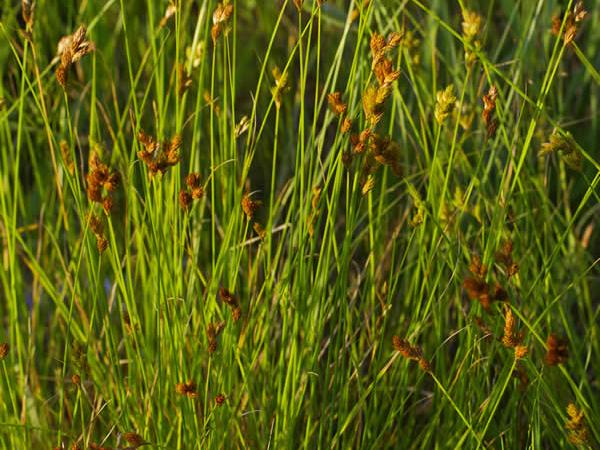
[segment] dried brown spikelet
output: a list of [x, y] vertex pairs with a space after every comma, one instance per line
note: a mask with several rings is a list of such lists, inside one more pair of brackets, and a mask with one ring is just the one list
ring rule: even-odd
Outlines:
[[[185, 182], [191, 193], [189, 193], [182, 189], [180, 193], [180, 203], [182, 205], [186, 204], [188, 205], [183, 209], [187, 209], [193, 200], [198, 200], [202, 198], [204, 194], [204, 189], [201, 183], [200, 179], [200, 175], [197, 173], [191, 173], [186, 176]], [[183, 201], [185, 203], [181, 203]]]
[[223, 329], [225, 325], [224, 321], [217, 323], [209, 323], [207, 327], [206, 332], [208, 344], [208, 350], [209, 354], [214, 353], [217, 349], [217, 339], [219, 335]]
[[1, 343], [0, 346], [0, 360], [4, 360], [7, 356], [10, 350], [10, 347], [8, 343]]
[[181, 189], [178, 196], [179, 203], [181, 208], [185, 210], [189, 209], [191, 205], [193, 200], [192, 195], [185, 190], [186, 189]]
[[367, 147], [368, 141], [371, 135], [371, 129], [368, 128], [364, 130], [359, 134], [354, 134], [350, 136], [350, 141], [352, 145], [352, 149], [353, 153], [358, 154], [363, 153]]
[[73, 34], [63, 37], [59, 43], [59, 47], [58, 51], [60, 58], [60, 64], [56, 71], [56, 78], [63, 88], [66, 88], [68, 72], [72, 64], [80, 60], [82, 57], [95, 50], [95, 44], [92, 42], [85, 39], [85, 36], [87, 31], [85, 26], [81, 25]]
[[231, 292], [225, 288], [221, 286], [219, 293], [221, 300], [229, 306], [232, 311], [232, 317], [234, 321], [238, 321], [241, 316], [241, 310], [238, 298]]
[[[107, 165], [101, 162], [96, 152], [92, 151], [89, 158], [89, 171], [86, 177], [87, 187], [87, 193], [88, 199], [92, 202], [101, 204], [108, 215], [112, 207], [112, 200], [111, 193], [115, 191], [120, 181], [120, 175], [115, 171], [111, 171]], [[105, 195], [103, 191], [107, 191]]]
[[328, 94], [328, 103], [331, 110], [336, 116], [341, 117], [346, 113], [347, 109], [347, 105], [342, 101], [341, 96], [341, 92], [335, 92]]
[[523, 345], [518, 345], [514, 347], [515, 357], [517, 359], [522, 359], [526, 357], [529, 352], [529, 350], [527, 346]]
[[138, 133], [138, 141], [142, 144], [143, 148], [137, 153], [139, 159], [145, 163], [148, 169], [151, 178], [158, 174], [163, 175], [167, 171], [169, 167], [175, 166], [180, 160], [179, 151], [182, 143], [182, 139], [180, 135], [176, 135], [171, 139], [164, 140], [162, 144], [152, 137], [148, 135], [141, 129]]
[[420, 368], [426, 372], [431, 372], [431, 367], [429, 362], [423, 357], [421, 348], [417, 346], [412, 346], [407, 340], [401, 339], [399, 336], [395, 335], [392, 338], [392, 344], [395, 350], [399, 352], [404, 358], [412, 360], [418, 361]]
[[577, 408], [576, 404], [569, 403], [567, 407], [567, 413], [569, 417], [568, 421], [564, 424], [568, 432], [568, 438], [569, 442], [577, 446], [584, 445], [589, 445], [589, 433], [585, 419], [583, 410]]
[[33, 27], [34, 16], [35, 6], [35, 0], [21, 0], [22, 12], [22, 18], [25, 23], [27, 30], [31, 30]]
[[108, 197], [105, 197], [102, 203], [103, 211], [104, 209], [105, 214], [110, 215], [111, 212], [113, 208], [113, 200], [111, 197], [107, 196]]
[[71, 382], [75, 385], [79, 386], [81, 383], [81, 378], [79, 374], [73, 374], [71, 377]]
[[261, 240], [263, 240], [266, 236], [266, 231], [262, 225], [260, 223], [256, 222], [253, 224], [253, 228], [254, 230]]
[[233, 12], [233, 5], [227, 1], [219, 3], [213, 12], [212, 18], [213, 24], [211, 31], [211, 36], [214, 44], [216, 45], [218, 38], [223, 31], [227, 31], [227, 24]]
[[475, 300], [480, 299], [484, 295], [488, 293], [488, 284], [480, 279], [471, 277], [466, 277], [463, 282], [463, 286], [466, 291], [468, 296], [471, 300]]
[[143, 438], [142, 436], [134, 432], [127, 432], [123, 434], [123, 436], [124, 440], [134, 448], [137, 448], [143, 445], [147, 444], [147, 443]]
[[[565, 18], [564, 16], [564, 23], [565, 21], [562, 37], [566, 45], [570, 45], [574, 39], [578, 31], [578, 23], [582, 21], [586, 17], [587, 13], [583, 5], [583, 1], [578, 1], [575, 5], [572, 12], [567, 10]], [[552, 18], [552, 23], [551, 30], [554, 35], [558, 36], [560, 32], [563, 23], [563, 19], [557, 15]]]
[[397, 143], [392, 141], [390, 137], [382, 138], [378, 134], [373, 134], [371, 138], [369, 147], [373, 156], [378, 163], [389, 166], [397, 177], [401, 175], [400, 160], [400, 147]]
[[293, 0], [294, 4], [298, 11], [301, 11], [303, 6], [304, 0]]
[[89, 447], [91, 450], [113, 450], [112, 447], [101, 446], [100, 444], [92, 443], [91, 444], [90, 442]]
[[505, 347], [510, 347], [514, 348], [521, 343], [521, 337], [516, 331], [516, 320], [513, 313], [511, 308], [507, 307], [505, 310], [504, 321], [505, 321], [504, 330], [504, 334], [502, 338], [502, 342]]
[[94, 443], [90, 443], [88, 447], [92, 450], [112, 450], [112, 447], [108, 447], [102, 446], [99, 444]]
[[226, 399], [225, 395], [221, 393], [215, 396], [215, 402], [216, 406], [221, 406], [225, 403]]
[[241, 204], [242, 209], [248, 220], [252, 220], [256, 212], [260, 207], [262, 203], [257, 200], [253, 200], [250, 198], [250, 194], [247, 193], [242, 197]]
[[194, 398], [198, 397], [197, 386], [196, 388], [196, 383], [191, 380], [186, 381], [188, 382], [177, 383], [175, 389], [178, 394], [185, 396], [189, 398]]
[[379, 58], [372, 68], [374, 74], [381, 87], [382, 86], [386, 86], [392, 83], [397, 80], [400, 74], [400, 70], [394, 70], [392, 60], [384, 56]]
[[352, 124], [353, 123], [351, 119], [347, 117], [344, 117], [342, 124], [340, 129], [341, 133], [345, 134], [349, 132], [351, 130]]
[[548, 337], [546, 343], [547, 348], [547, 352], [545, 356], [545, 360], [546, 364], [550, 366], [554, 366], [566, 362], [569, 356], [567, 342], [565, 339], [558, 337], [556, 334], [552, 333]]
[[385, 100], [385, 96], [382, 96], [382, 92], [386, 92], [381, 90], [377, 86], [371, 85], [364, 91], [362, 98], [362, 105], [366, 120], [369, 122], [371, 127], [375, 126], [381, 119], [383, 115], [382, 109]]
[[109, 244], [107, 239], [103, 236], [98, 235], [97, 237], [96, 235], [97, 243], [97, 248], [100, 253], [102, 253], [107, 249]]
[[494, 112], [496, 108], [496, 101], [498, 94], [496, 86], [491, 86], [487, 94], [483, 96], [484, 110], [483, 108], [482, 117], [487, 129], [487, 135], [489, 139], [494, 136], [497, 126], [497, 124], [494, 118]]

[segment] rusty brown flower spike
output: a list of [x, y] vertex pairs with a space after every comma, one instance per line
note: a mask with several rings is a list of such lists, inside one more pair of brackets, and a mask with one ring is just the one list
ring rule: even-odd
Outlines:
[[552, 333], [548, 336], [546, 343], [547, 348], [547, 352], [545, 356], [545, 361], [547, 365], [552, 366], [562, 364], [567, 361], [569, 355], [568, 350], [567, 342], [565, 339], [558, 337], [556, 334]]
[[221, 393], [215, 396], [215, 402], [216, 406], [221, 406], [225, 403], [226, 399], [225, 395]]
[[58, 53], [60, 57], [60, 63], [56, 71], [56, 77], [60, 85], [64, 88], [66, 88], [68, 72], [72, 64], [80, 60], [82, 57], [95, 50], [95, 44], [92, 42], [85, 39], [85, 37], [87, 30], [85, 26], [81, 25], [73, 34], [63, 37], [60, 41], [58, 47]]
[[225, 288], [221, 287], [219, 293], [221, 300], [229, 306], [232, 312], [232, 317], [234, 321], [238, 321], [241, 317], [241, 309], [238, 298], [235, 295]]
[[210, 322], [206, 331], [208, 343], [208, 350], [209, 354], [214, 353], [217, 349], [217, 340], [218, 336], [221, 332], [225, 326], [225, 322], [223, 321], [215, 324]]
[[190, 189], [191, 195], [194, 200], [198, 200], [202, 198], [204, 194], [204, 189], [202, 185], [200, 175], [197, 173], [191, 173], [186, 177], [185, 182], [189, 189]]
[[22, 10], [22, 16], [28, 30], [31, 30], [33, 27], [34, 16], [35, 4], [35, 0], [21, 0]]
[[505, 319], [504, 334], [502, 338], [502, 342], [505, 347], [512, 348], [514, 349], [516, 359], [522, 359], [528, 354], [528, 346], [522, 345], [523, 339], [523, 333], [516, 330], [516, 320], [511, 308], [507, 306], [505, 309], [504, 321]]
[[214, 44], [216, 45], [218, 38], [223, 31], [227, 31], [227, 25], [233, 13], [233, 5], [227, 1], [223, 2], [218, 4], [213, 13], [212, 17], [213, 25], [211, 29], [211, 36]]
[[100, 253], [103, 253], [107, 249], [108, 245], [108, 241], [104, 234], [104, 227], [102, 222], [100, 218], [92, 213], [90, 213], [89, 220], [89, 226], [91, 230], [96, 237], [97, 247]]
[[[565, 24], [563, 29], [563, 33], [562, 37], [566, 46], [571, 44], [575, 37], [578, 31], [578, 24], [586, 18], [587, 12], [584, 8], [583, 1], [578, 1], [575, 5], [572, 11], [567, 11], [564, 20]], [[558, 36], [560, 32], [563, 22], [563, 18], [555, 15], [552, 19], [552, 25], [551, 30], [554, 35]]]
[[484, 110], [483, 108], [482, 117], [487, 129], [487, 134], [488, 138], [494, 137], [496, 130], [497, 126], [497, 122], [494, 118], [494, 114], [496, 107], [496, 101], [498, 94], [497, 88], [495, 86], [491, 86], [487, 94], [483, 96]]
[[141, 129], [138, 133], [138, 140], [144, 148], [137, 153], [139, 159], [145, 163], [148, 169], [151, 178], [158, 174], [163, 175], [167, 171], [169, 167], [175, 166], [180, 160], [179, 152], [182, 142], [180, 135], [176, 135], [171, 139], [164, 140], [162, 144], [152, 137], [148, 135]]
[[10, 347], [8, 343], [1, 343], [0, 346], [0, 361], [5, 359], [9, 353]]
[[335, 92], [328, 94], [328, 103], [331, 110], [336, 116], [341, 117], [346, 113], [347, 109], [347, 105], [342, 101], [341, 96], [341, 92]]
[[253, 200], [248, 192], [242, 197], [241, 204], [242, 209], [248, 220], [252, 220], [257, 210], [258, 210], [262, 203], [257, 200]]
[[127, 432], [123, 434], [123, 439], [135, 449], [143, 445], [147, 444], [147, 443], [143, 438], [142, 436], [134, 432]]
[[112, 194], [118, 186], [120, 181], [120, 174], [116, 171], [111, 171], [107, 165], [101, 162], [96, 152], [92, 151], [89, 158], [89, 171], [86, 177], [87, 185], [87, 196], [90, 201], [101, 204], [106, 214], [110, 214], [113, 205]]
[[196, 388], [196, 383], [191, 380], [186, 381], [188, 382], [177, 383], [175, 388], [177, 393], [181, 395], [186, 396], [189, 398], [194, 398], [198, 397], [197, 386]]
[[417, 361], [422, 370], [426, 372], [431, 372], [431, 366], [428, 360], [424, 358], [422, 352], [421, 348], [417, 346], [412, 346], [407, 340], [401, 339], [399, 336], [395, 335], [392, 338], [392, 344], [395, 350], [399, 352], [404, 358]]

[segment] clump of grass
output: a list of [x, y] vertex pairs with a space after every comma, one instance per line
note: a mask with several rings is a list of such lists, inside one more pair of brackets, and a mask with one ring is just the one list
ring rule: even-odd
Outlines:
[[244, 2], [227, 0], [67, 2], [61, 6], [24, 0], [0, 10], [0, 262], [0, 424], [0, 448], [176, 448], [564, 448], [570, 444], [595, 448], [600, 440], [600, 397], [598, 387], [598, 190], [600, 167], [594, 150], [600, 136], [597, 114], [599, 74], [594, 50], [600, 43], [600, 31], [592, 2], [433, 2], [394, 0]]

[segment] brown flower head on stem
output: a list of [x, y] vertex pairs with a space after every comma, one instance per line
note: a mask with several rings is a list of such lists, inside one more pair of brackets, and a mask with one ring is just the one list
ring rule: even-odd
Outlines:
[[56, 71], [56, 78], [63, 88], [66, 88], [68, 72], [72, 64], [80, 60], [82, 57], [95, 50], [95, 44], [92, 42], [85, 39], [85, 36], [87, 31], [85, 26], [81, 25], [73, 34], [64, 37], [59, 41], [58, 48], [58, 52], [60, 59], [60, 63]]
[[177, 383], [175, 389], [178, 394], [185, 396], [189, 398], [194, 398], [198, 397], [197, 386], [196, 388], [196, 383], [191, 380], [186, 381], [188, 382]]
[[402, 339], [398, 336], [394, 335], [392, 338], [392, 344], [395, 350], [399, 352], [406, 359], [418, 361], [420, 368], [426, 372], [431, 372], [431, 368], [430, 364], [423, 356], [421, 348], [417, 346], [413, 346], [406, 340]]
[[552, 333], [548, 337], [546, 343], [547, 348], [547, 352], [545, 356], [545, 360], [546, 364], [550, 366], [554, 366], [566, 362], [569, 356], [567, 342], [565, 339], [558, 337], [556, 334]]
[[216, 45], [218, 38], [223, 31], [228, 32], [228, 23], [233, 13], [233, 5], [227, 0], [223, 2], [219, 3], [213, 12], [212, 18], [213, 24], [211, 31], [211, 36], [214, 44]]
[[209, 323], [207, 327], [206, 332], [208, 343], [208, 351], [210, 355], [215, 352], [217, 348], [217, 339], [219, 335], [225, 326], [225, 321], [215, 323]]
[[341, 117], [346, 113], [347, 109], [347, 104], [344, 103], [341, 98], [341, 92], [335, 92], [328, 94], [328, 103], [331, 110], [336, 116]]
[[143, 445], [147, 444], [147, 443], [143, 438], [142, 436], [134, 432], [127, 432], [123, 434], [123, 439], [135, 449]]
[[249, 193], [247, 193], [242, 197], [241, 204], [242, 209], [248, 220], [252, 220], [256, 212], [261, 206], [262, 202], [256, 200], [252, 200]]
[[175, 135], [172, 139], [163, 141], [162, 144], [152, 137], [148, 135], [141, 129], [138, 133], [138, 141], [142, 144], [143, 148], [137, 154], [139, 159], [145, 163], [148, 169], [151, 178], [158, 174], [164, 175], [168, 168], [176, 165], [180, 159], [179, 152], [182, 142], [181, 135]]
[[226, 399], [225, 395], [221, 393], [215, 396], [215, 402], [216, 406], [221, 406], [225, 403]]
[[0, 343], [0, 361], [5, 359], [9, 352], [10, 348], [10, 347], [8, 343]]

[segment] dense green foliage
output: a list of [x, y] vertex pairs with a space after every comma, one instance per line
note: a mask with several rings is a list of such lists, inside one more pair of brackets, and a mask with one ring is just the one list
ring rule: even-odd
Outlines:
[[351, 448], [600, 448], [600, 306], [599, 259], [600, 5], [591, 0], [582, 5], [569, 0], [324, 0], [231, 0], [228, 6], [212, 0], [44, 0], [16, 2], [0, 2], [0, 317], [0, 448], [13, 449], [128, 447], [183, 449], [230, 448], [312, 449]]

